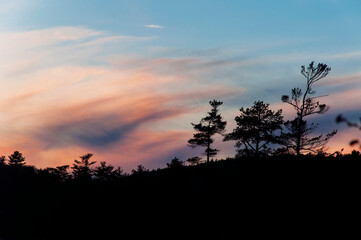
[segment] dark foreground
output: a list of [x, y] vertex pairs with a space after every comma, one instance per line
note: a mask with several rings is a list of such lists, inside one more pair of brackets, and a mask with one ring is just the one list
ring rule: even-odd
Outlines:
[[361, 160], [359, 156], [352, 158], [317, 158], [311, 157], [298, 160], [287, 158], [218, 161], [191, 167], [184, 167], [147, 172], [112, 181], [72, 181], [60, 182], [48, 176], [37, 173], [36, 169], [29, 167], [18, 169], [0, 168], [0, 239], [10, 240], [15, 239], [226, 239], [305, 238], [322, 238], [329, 236], [345, 238], [359, 228], [360, 206]]

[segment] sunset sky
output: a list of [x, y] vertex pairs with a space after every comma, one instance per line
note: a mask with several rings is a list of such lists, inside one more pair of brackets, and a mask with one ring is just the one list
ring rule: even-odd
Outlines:
[[[94, 161], [105, 161], [128, 171], [140, 164], [152, 169], [162, 167], [175, 156], [182, 160], [199, 155], [204, 150], [187, 148], [187, 140], [192, 137], [193, 130], [191, 124], [199, 121], [209, 109], [208, 100], [217, 99], [224, 101], [221, 112], [228, 123], [227, 131], [231, 131], [234, 126], [234, 118], [242, 107], [250, 107], [255, 100], [262, 100], [271, 104], [272, 109], [283, 108], [285, 118], [290, 119], [295, 112], [280, 101], [281, 96], [290, 93], [291, 87], [305, 87], [305, 79], [300, 73], [300, 67], [313, 61], [325, 63], [332, 68], [330, 74], [315, 85], [318, 95], [327, 95], [319, 100], [331, 106], [330, 112], [322, 116], [316, 116], [311, 120], [320, 123], [319, 133], [338, 129], [339, 133], [328, 144], [330, 151], [341, 150], [353, 138], [361, 137], [361, 132], [335, 123], [335, 116], [342, 113], [351, 119], [358, 119], [361, 115], [361, 3], [357, 0], [286, 0], [196, 0], [171, 1], [167, 0], [60, 0], [0, 0], [0, 155], [9, 155], [16, 149], [24, 154], [28, 163], [40, 168], [69, 164], [88, 152], [94, 153]], [[234, 143], [221, 143], [216, 144], [221, 150], [219, 158], [235, 155]]]

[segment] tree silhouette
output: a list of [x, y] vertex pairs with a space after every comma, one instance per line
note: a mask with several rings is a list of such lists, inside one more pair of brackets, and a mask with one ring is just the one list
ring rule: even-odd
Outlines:
[[179, 160], [176, 156], [175, 158], [171, 160], [171, 162], [166, 164], [168, 168], [179, 168], [184, 166], [184, 162]]
[[149, 170], [144, 167], [144, 166], [140, 164], [140, 165], [137, 166], [137, 169], [132, 169], [132, 175], [136, 175], [146, 173], [144, 172], [149, 172]]
[[201, 119], [200, 123], [196, 124], [192, 123], [193, 127], [196, 132], [193, 136], [193, 138], [188, 141], [190, 147], [194, 148], [198, 146], [202, 146], [206, 147], [205, 153], [207, 157], [207, 164], [209, 161], [210, 157], [215, 156], [219, 150], [217, 149], [211, 149], [211, 145], [215, 140], [211, 137], [216, 134], [221, 134], [224, 132], [227, 122], [223, 120], [222, 116], [218, 112], [218, 107], [224, 103], [220, 101], [214, 100], [209, 102], [212, 108], [210, 112], [209, 111], [207, 116]]
[[118, 178], [118, 179], [123, 177], [127, 175], [127, 174], [124, 173], [123, 169], [119, 166], [113, 171], [113, 175], [117, 178]]
[[197, 156], [195, 157], [193, 157], [186, 160], [190, 165], [197, 165], [201, 160], [201, 158]]
[[302, 150], [304, 152], [315, 152], [321, 148], [323, 148], [330, 138], [331, 138], [338, 132], [335, 130], [325, 135], [327, 136], [320, 135], [316, 137], [309, 137], [316, 129], [318, 125], [312, 124], [308, 127], [307, 121], [303, 118], [315, 114], [323, 114], [328, 111], [329, 107], [316, 100], [321, 96], [312, 96], [317, 92], [312, 89], [314, 83], [327, 76], [331, 69], [326, 64], [320, 63], [314, 68], [314, 62], [311, 62], [307, 68], [304, 66], [301, 67], [301, 73], [306, 79], [306, 89], [304, 92], [298, 87], [292, 89], [290, 98], [287, 94], [282, 96], [282, 101], [291, 105], [296, 111], [296, 117], [294, 120], [285, 122], [285, 125], [289, 132], [282, 135], [285, 140], [284, 144], [287, 149], [291, 149], [299, 156]]
[[8, 164], [9, 166], [20, 167], [26, 164], [25, 159], [25, 157], [23, 157], [22, 153], [21, 153], [18, 151], [14, 151], [14, 153], [8, 156]]
[[0, 156], [0, 166], [5, 166], [6, 164], [6, 156]]
[[233, 131], [225, 136], [224, 141], [228, 141], [232, 140], [237, 141], [235, 145], [238, 149], [237, 157], [243, 155], [259, 157], [261, 155], [266, 155], [272, 150], [267, 146], [271, 143], [278, 143], [279, 136], [276, 135], [276, 131], [282, 129], [283, 120], [282, 109], [275, 112], [269, 109], [269, 104], [265, 103], [262, 101], [255, 101], [253, 107], [244, 109], [243, 106], [240, 110], [240, 115], [234, 118], [238, 126]]
[[60, 181], [63, 182], [69, 179], [70, 179], [70, 175], [67, 170], [69, 169], [69, 165], [65, 165], [61, 166], [57, 166], [56, 168], [47, 168], [46, 171], [51, 174]]
[[105, 181], [110, 179], [111, 178], [114, 167], [111, 165], [106, 165], [106, 163], [107, 162], [103, 161], [99, 163], [102, 164], [94, 169], [94, 175], [97, 179]]
[[120, 167], [114, 170], [114, 166], [110, 165], [111, 164], [107, 165], [105, 161], [100, 162], [101, 165], [95, 168], [94, 175], [98, 180], [103, 181], [108, 181], [116, 179], [121, 177], [123, 173], [123, 172]]
[[74, 178], [79, 179], [90, 179], [92, 175], [93, 170], [89, 167], [92, 165], [96, 163], [96, 161], [90, 162], [89, 159], [94, 155], [90, 153], [87, 154], [82, 156], [80, 156], [81, 160], [74, 160], [74, 162], [75, 162], [71, 168], [73, 169], [73, 174]]
[[[315, 153], [321, 151], [329, 140], [331, 138], [338, 132], [335, 130], [323, 136], [323, 134], [313, 137], [309, 137], [316, 129], [318, 125], [313, 123], [307, 125], [307, 122], [304, 120], [300, 121], [299, 119], [294, 119], [293, 121], [289, 121], [285, 122], [285, 126], [288, 130], [287, 134], [282, 132], [281, 137], [283, 141], [283, 145], [285, 145], [288, 150], [294, 150], [298, 157], [302, 151], [307, 152], [313, 152]], [[301, 138], [299, 138], [299, 131], [301, 134]], [[297, 153], [297, 149], [301, 150]]]

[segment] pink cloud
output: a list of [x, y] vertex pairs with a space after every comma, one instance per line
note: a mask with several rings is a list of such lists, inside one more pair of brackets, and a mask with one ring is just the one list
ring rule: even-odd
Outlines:
[[[27, 158], [29, 163], [41, 167], [69, 164], [80, 155], [90, 152], [94, 153], [97, 159], [107, 161], [115, 165], [121, 165], [129, 170], [138, 164], [145, 163], [150, 167], [160, 166], [173, 152], [184, 148], [192, 130], [190, 124], [194, 119], [193, 114], [200, 109], [200, 103], [205, 106], [210, 99], [230, 96], [240, 93], [244, 89], [231, 87], [220, 84], [211, 87], [203, 85], [186, 77], [182, 72], [188, 72], [187, 77], [195, 71], [199, 71], [197, 66], [203, 62], [196, 59], [155, 59], [144, 61], [127, 71], [127, 66], [136, 64], [130, 59], [116, 64], [93, 66], [87, 64], [87, 60], [93, 56], [94, 48], [102, 49], [103, 45], [122, 40], [132, 41], [145, 40], [137, 38], [117, 36], [109, 37], [100, 32], [87, 29], [69, 28], [59, 28], [19, 33], [2, 33], [3, 37], [14, 42], [6, 51], [9, 61], [6, 68], [0, 69], [0, 74], [8, 79], [0, 79], [1, 91], [0, 102], [2, 118], [0, 120], [0, 137], [8, 140], [0, 145], [1, 152], [8, 155], [15, 150], [21, 150]], [[101, 56], [98, 60], [104, 63], [112, 63], [108, 56]], [[38, 58], [37, 53], [40, 47], [44, 53]], [[22, 41], [24, 37], [32, 39], [28, 42]], [[60, 45], [65, 41], [70, 42], [65, 46]], [[76, 56], [76, 61], [68, 56]]]
[[327, 147], [328, 152], [332, 153], [336, 151], [341, 151], [341, 149], [345, 149], [343, 151], [344, 154], [351, 153], [353, 149], [354, 150], [361, 150], [356, 146], [350, 146], [349, 144], [351, 140], [357, 139], [361, 140], [361, 132], [355, 131], [355, 129], [349, 128], [345, 129], [338, 130], [338, 132], [330, 141], [327, 145], [328, 149]]
[[321, 86], [338, 86], [342, 85], [344, 86], [351, 85], [351, 87], [352, 87], [359, 84], [361, 79], [361, 72], [353, 74], [337, 76], [331, 77], [331, 78], [324, 81], [319, 82], [318, 84]]

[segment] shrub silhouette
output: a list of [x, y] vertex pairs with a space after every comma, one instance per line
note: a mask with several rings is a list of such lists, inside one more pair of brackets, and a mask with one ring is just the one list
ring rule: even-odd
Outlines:
[[191, 165], [196, 165], [200, 163], [201, 159], [200, 157], [196, 156], [194, 157], [192, 157], [186, 160], [186, 162], [187, 162]]
[[179, 168], [184, 166], [184, 162], [180, 161], [176, 156], [175, 158], [171, 160], [171, 162], [166, 164], [167, 166], [167, 168]]

